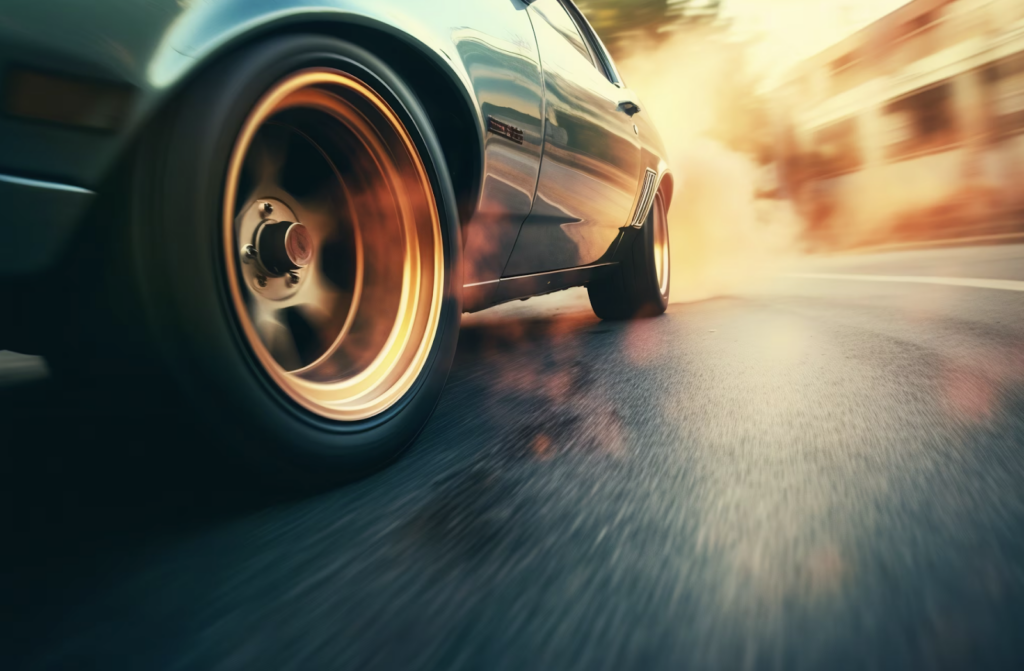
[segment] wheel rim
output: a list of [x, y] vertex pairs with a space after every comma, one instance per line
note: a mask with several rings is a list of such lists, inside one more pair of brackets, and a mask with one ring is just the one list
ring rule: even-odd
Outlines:
[[223, 245], [233, 310], [256, 361], [280, 390], [320, 417], [353, 422], [373, 417], [395, 404], [411, 389], [427, 361], [440, 318], [444, 279], [444, 261], [440, 222], [429, 176], [407, 128], [386, 101], [363, 82], [339, 70], [313, 69], [294, 73], [276, 84], [254, 107], [238, 135], [229, 164], [224, 194]]
[[662, 198], [659, 194], [655, 199], [653, 210], [654, 258], [656, 275], [660, 292], [663, 296], [667, 295], [669, 282], [669, 247], [667, 218]]

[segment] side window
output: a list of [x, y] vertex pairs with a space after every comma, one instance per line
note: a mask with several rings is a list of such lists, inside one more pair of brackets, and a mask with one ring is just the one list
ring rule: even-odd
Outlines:
[[560, 0], [545, 0], [532, 4], [536, 12], [540, 14], [549, 25], [560, 36], [583, 58], [589, 63], [594, 64], [593, 59], [586, 43], [575, 21], [569, 14]]
[[583, 35], [589, 49], [592, 61], [597, 69], [611, 82], [618, 85], [620, 80], [609, 55], [603, 44], [577, 7], [573, 4], [572, 0], [560, 0], [564, 7], [575, 23], [579, 31]]

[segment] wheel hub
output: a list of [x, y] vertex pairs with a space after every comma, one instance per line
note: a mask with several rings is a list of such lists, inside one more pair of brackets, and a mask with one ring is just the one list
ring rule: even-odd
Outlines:
[[302, 224], [298, 222], [267, 220], [257, 230], [254, 245], [258, 259], [264, 268], [273, 276], [281, 276], [305, 267], [312, 261], [315, 253], [315, 244], [309, 230]]
[[[294, 297], [309, 270], [308, 266], [315, 265], [318, 246], [310, 228], [299, 222], [297, 212], [280, 198], [262, 198], [254, 201], [243, 212], [239, 219], [241, 238], [248, 242], [240, 248], [239, 255], [246, 284], [262, 298], [273, 301], [289, 300]], [[269, 218], [272, 214], [282, 220]]]

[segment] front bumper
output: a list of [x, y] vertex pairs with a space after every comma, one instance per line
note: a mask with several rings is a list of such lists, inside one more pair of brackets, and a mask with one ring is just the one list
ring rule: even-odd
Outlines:
[[78, 225], [95, 196], [94, 192], [84, 188], [53, 182], [36, 180], [0, 174], [0, 199], [6, 215], [0, 224], [0, 274], [9, 275], [33, 274], [45, 271], [66, 249]]

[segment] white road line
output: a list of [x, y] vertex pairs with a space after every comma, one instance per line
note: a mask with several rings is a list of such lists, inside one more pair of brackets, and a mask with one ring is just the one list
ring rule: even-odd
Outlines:
[[895, 282], [957, 286], [1015, 291], [1024, 292], [1024, 281], [970, 278], [898, 275], [894, 276], [874, 275], [848, 274], [799, 273], [785, 275], [789, 277], [807, 279], [844, 280], [875, 282]]

